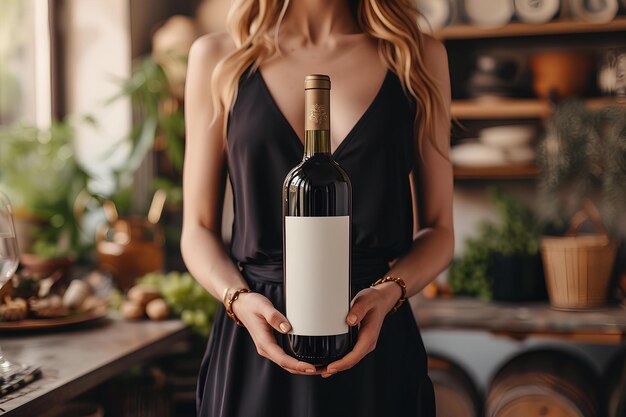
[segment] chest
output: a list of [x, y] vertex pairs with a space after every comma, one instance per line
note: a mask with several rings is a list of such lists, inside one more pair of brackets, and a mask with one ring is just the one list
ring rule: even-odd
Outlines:
[[[303, 145], [294, 128], [282, 113], [273, 99], [259, 70], [242, 79], [236, 101], [230, 115], [227, 140], [229, 169], [234, 176], [241, 168], [246, 171], [271, 170], [278, 183], [282, 181], [289, 170], [301, 161], [304, 149]], [[400, 168], [402, 172], [410, 170], [410, 156], [413, 155], [415, 106], [405, 95], [399, 81], [393, 72], [387, 72], [374, 98], [338, 145], [332, 146], [333, 157], [346, 168], [352, 167], [359, 177], [379, 177], [382, 173]], [[377, 162], [378, 170], [362, 169]], [[300, 103], [298, 112], [302, 118], [304, 104]]]
[[379, 96], [387, 75], [387, 69], [372, 50], [351, 55], [351, 59], [313, 59], [293, 59], [285, 58], [269, 62], [260, 68], [260, 77], [279, 112], [301, 142], [304, 136], [304, 80], [307, 74], [317, 73], [328, 74], [331, 79], [331, 150], [335, 151], [347, 137]]

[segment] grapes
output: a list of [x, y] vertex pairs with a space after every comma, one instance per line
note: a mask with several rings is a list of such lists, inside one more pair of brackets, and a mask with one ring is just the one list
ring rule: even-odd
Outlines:
[[208, 336], [217, 309], [218, 303], [189, 273], [183, 273], [174, 271], [167, 274], [155, 273], [150, 273], [139, 279], [137, 284], [155, 287], [159, 289], [164, 299], [174, 316], [179, 317], [196, 332], [203, 336]]

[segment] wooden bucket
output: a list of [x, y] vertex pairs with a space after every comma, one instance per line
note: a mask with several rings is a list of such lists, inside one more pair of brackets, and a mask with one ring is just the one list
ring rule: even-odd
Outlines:
[[[547, 288], [551, 304], [555, 309], [574, 310], [594, 308], [605, 304], [618, 245], [616, 241], [611, 240], [596, 208], [589, 202], [585, 202], [582, 209], [573, 217], [565, 237], [544, 237], [541, 241], [542, 255]], [[578, 235], [578, 229], [588, 218], [599, 233], [594, 235]]]
[[478, 417], [481, 413], [481, 405], [480, 396], [472, 380], [466, 372], [459, 366], [447, 359], [439, 356], [428, 356], [429, 376], [433, 384], [435, 393], [437, 417]]
[[575, 357], [564, 352], [548, 351], [535, 351], [524, 353], [516, 357], [503, 366], [491, 382], [486, 403], [486, 417], [533, 417], [537, 416], [564, 417], [600, 417], [598, 398], [598, 379], [592, 370]]

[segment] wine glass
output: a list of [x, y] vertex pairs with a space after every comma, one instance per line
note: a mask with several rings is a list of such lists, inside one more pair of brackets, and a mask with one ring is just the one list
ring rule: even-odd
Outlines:
[[[0, 288], [4, 285], [11, 279], [19, 264], [19, 254], [11, 205], [7, 196], [0, 192]], [[0, 380], [8, 376], [21, 369], [21, 365], [13, 363], [4, 358], [0, 348]]]

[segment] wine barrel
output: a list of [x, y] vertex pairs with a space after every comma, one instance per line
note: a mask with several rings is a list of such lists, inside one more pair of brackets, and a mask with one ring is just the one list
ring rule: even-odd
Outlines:
[[490, 385], [486, 403], [486, 417], [537, 417], [541, 416], [560, 417], [596, 417], [601, 416], [599, 402], [599, 379], [592, 369], [575, 356], [565, 352], [545, 350], [539, 350], [524, 353], [512, 359], [499, 370]]
[[619, 355], [613, 360], [609, 364], [606, 370], [605, 381], [607, 388], [607, 395], [606, 400], [608, 417], [626, 417], [626, 352]]
[[481, 405], [480, 396], [470, 376], [459, 366], [450, 360], [439, 356], [431, 355], [428, 359], [429, 375], [434, 387], [436, 401], [437, 417], [478, 417], [481, 413]]

